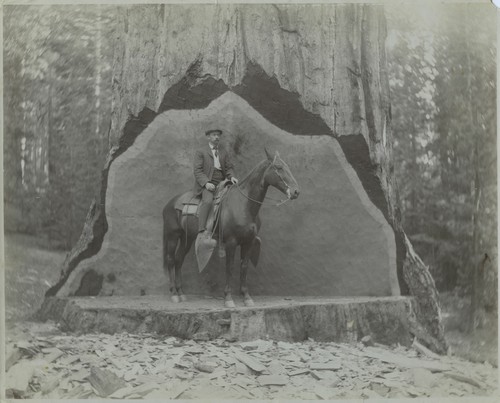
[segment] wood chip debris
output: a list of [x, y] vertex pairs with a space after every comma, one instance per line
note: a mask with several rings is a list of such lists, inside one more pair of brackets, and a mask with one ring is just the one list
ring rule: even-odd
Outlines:
[[329, 362], [317, 363], [313, 362], [309, 364], [309, 368], [312, 370], [336, 370], [341, 369], [341, 365], [340, 361], [327, 361]]
[[225, 339], [206, 340], [200, 336], [198, 341], [151, 335], [105, 334], [72, 335], [60, 333], [37, 335], [36, 330], [24, 333], [24, 338], [17, 341], [11, 338], [6, 347], [6, 393], [8, 398], [45, 399], [169, 399], [211, 398], [215, 399], [306, 400], [354, 399], [467, 396], [491, 396], [497, 388], [498, 370], [490, 365], [472, 363], [453, 357], [440, 357], [424, 347], [416, 341], [409, 347], [384, 347], [367, 339], [353, 344], [307, 341], [296, 343], [268, 340], [229, 342]]
[[215, 366], [213, 365], [202, 362], [197, 362], [194, 364], [194, 368], [202, 372], [211, 373], [215, 370]]

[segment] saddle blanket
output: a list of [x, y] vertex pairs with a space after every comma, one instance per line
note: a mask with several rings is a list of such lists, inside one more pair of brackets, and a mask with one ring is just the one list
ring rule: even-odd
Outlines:
[[[201, 201], [201, 195], [197, 195], [192, 191], [188, 191], [180, 196], [177, 200], [174, 206], [176, 209], [182, 212], [182, 215], [198, 215], [198, 211], [199, 205]], [[230, 180], [225, 180], [220, 183], [217, 188], [215, 195], [213, 204], [215, 212], [217, 212], [220, 202], [222, 198], [228, 190], [231, 184]]]
[[174, 207], [178, 210], [182, 212], [182, 215], [197, 215], [199, 206], [201, 200], [200, 196], [195, 195], [193, 191], [188, 191], [180, 196], [177, 200]]

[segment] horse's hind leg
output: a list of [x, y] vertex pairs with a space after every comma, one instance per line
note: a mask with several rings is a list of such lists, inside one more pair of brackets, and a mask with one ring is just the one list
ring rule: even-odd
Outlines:
[[244, 302], [245, 306], [254, 306], [254, 302], [251, 297], [248, 290], [247, 281], [247, 272], [250, 258], [250, 254], [252, 247], [253, 243], [248, 243], [241, 245], [241, 257], [240, 280], [240, 290], [244, 298]]
[[182, 271], [181, 271], [184, 259], [190, 248], [193, 241], [192, 239], [180, 239], [175, 255], [175, 288], [178, 295], [181, 301], [186, 301], [186, 297], [182, 289]]
[[175, 256], [175, 252], [177, 247], [178, 241], [177, 237], [170, 237], [165, 239], [164, 252], [164, 272], [168, 275], [169, 279], [169, 288], [171, 295], [171, 300], [176, 303], [179, 302], [179, 298], [175, 284], [176, 284]]

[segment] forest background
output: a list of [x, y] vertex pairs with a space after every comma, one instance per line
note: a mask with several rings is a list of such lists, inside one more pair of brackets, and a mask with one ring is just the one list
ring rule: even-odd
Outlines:
[[[496, 105], [496, 14], [489, 4], [436, 5], [432, 6], [385, 6], [388, 30], [386, 44], [391, 96], [394, 163], [405, 230], [416, 250], [430, 269], [439, 291], [451, 293], [457, 297], [471, 296], [474, 272], [484, 269], [481, 304], [486, 311], [494, 311], [497, 304], [497, 188]], [[101, 172], [112, 144], [108, 136], [111, 116], [113, 53], [118, 18], [117, 5], [72, 6], [4, 6], [4, 218], [6, 239], [23, 234], [35, 239], [36, 246], [49, 250], [68, 251], [78, 240], [92, 200], [100, 190]]]

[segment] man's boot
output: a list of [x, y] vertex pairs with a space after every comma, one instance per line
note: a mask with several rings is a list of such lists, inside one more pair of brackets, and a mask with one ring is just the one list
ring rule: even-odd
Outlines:
[[211, 257], [216, 246], [217, 242], [212, 236], [211, 232], [206, 229], [206, 226], [211, 205], [207, 203], [202, 203], [199, 208], [199, 232], [195, 242], [195, 248], [196, 256], [198, 264], [198, 268], [200, 272], [204, 269]]
[[206, 229], [206, 225], [208, 218], [208, 217], [210, 210], [210, 204], [201, 202], [198, 213], [199, 219], [199, 227], [198, 238], [201, 235], [206, 238], [211, 238], [211, 236], [210, 232]]

